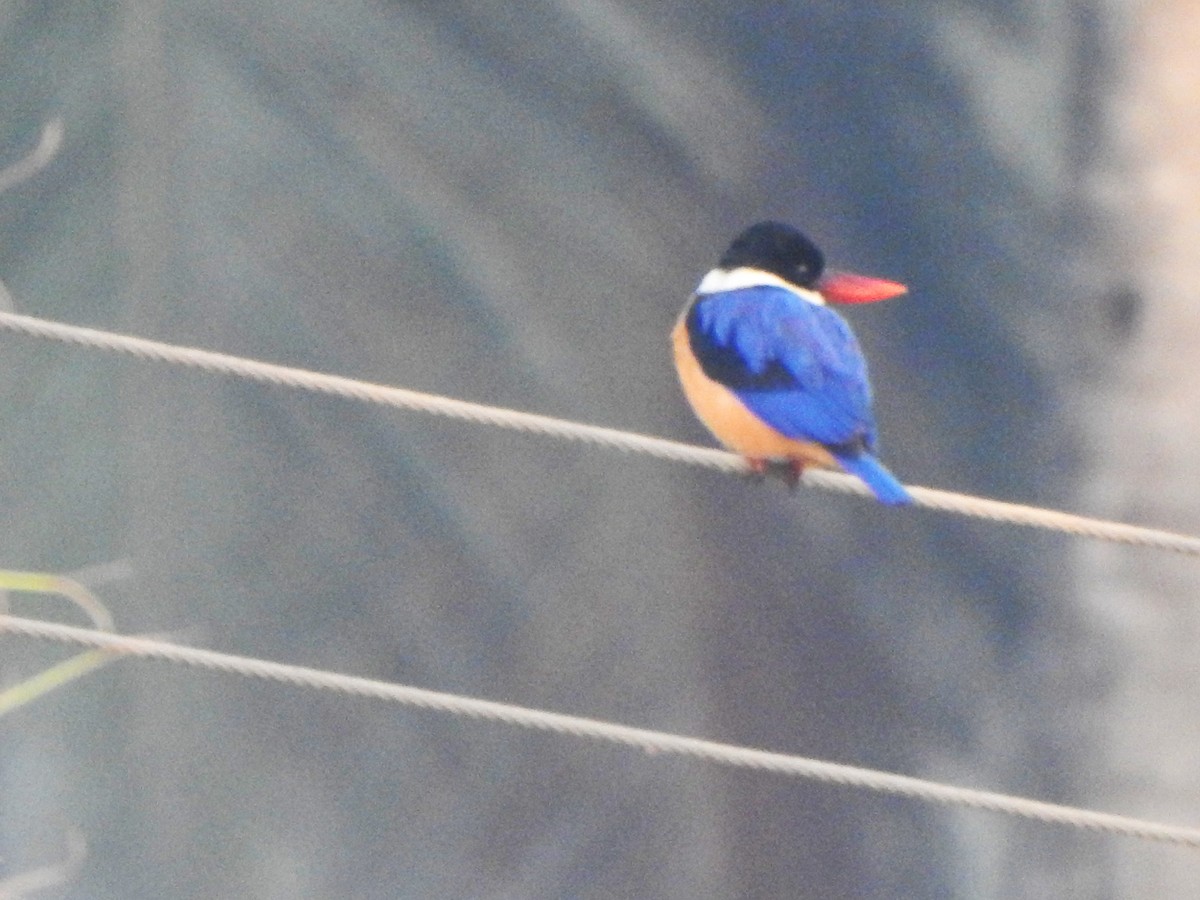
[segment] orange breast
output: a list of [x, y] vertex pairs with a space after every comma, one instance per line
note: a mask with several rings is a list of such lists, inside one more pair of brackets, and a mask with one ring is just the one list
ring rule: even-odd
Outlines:
[[750, 412], [731, 390], [705, 375], [691, 347], [685, 322], [687, 313], [686, 309], [671, 333], [676, 367], [684, 393], [696, 415], [718, 440], [728, 448], [751, 459], [791, 460], [831, 468], [840, 468], [833, 456], [820, 444], [788, 438], [764, 423]]

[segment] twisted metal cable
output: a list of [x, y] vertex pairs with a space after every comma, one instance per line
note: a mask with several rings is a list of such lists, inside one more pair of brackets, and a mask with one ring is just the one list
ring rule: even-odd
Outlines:
[[637, 748], [649, 754], [670, 754], [738, 768], [757, 770], [936, 803], [977, 809], [1091, 831], [1200, 848], [1200, 829], [1171, 825], [1033, 800], [1016, 796], [937, 783], [933, 781], [783, 753], [767, 751], [403, 685], [179, 645], [155, 639], [133, 637], [0, 614], [0, 632], [94, 648], [122, 655], [279, 682], [307, 688], [365, 697], [460, 716]]
[[[745, 461], [732, 453], [624, 431], [472, 402], [189, 347], [0, 311], [0, 330], [157, 361], [245, 379], [499, 427], [587, 443], [734, 474], [751, 474]], [[1200, 555], [1200, 538], [1192, 536], [912, 485], [908, 488], [917, 506], [970, 517], [1196, 556]], [[810, 469], [803, 474], [804, 484], [837, 492], [869, 496], [869, 491], [857, 478], [836, 472]]]

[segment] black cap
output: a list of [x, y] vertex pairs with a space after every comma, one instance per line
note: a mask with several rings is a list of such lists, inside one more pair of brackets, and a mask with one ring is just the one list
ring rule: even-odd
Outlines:
[[814, 243], [798, 230], [789, 225], [770, 220], [751, 225], [737, 236], [719, 261], [720, 268], [727, 270], [744, 267], [766, 271], [802, 288], [812, 289], [824, 271], [824, 256]]

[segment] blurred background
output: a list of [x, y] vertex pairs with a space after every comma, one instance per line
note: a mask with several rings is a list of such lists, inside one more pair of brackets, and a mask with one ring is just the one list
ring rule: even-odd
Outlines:
[[[48, 169], [0, 197], [0, 274], [18, 312], [706, 444], [676, 387], [665, 337], [688, 294], [737, 230], [764, 217], [799, 224], [838, 266], [907, 282], [909, 297], [849, 312], [872, 365], [885, 460], [905, 481], [1193, 532], [1200, 530], [1199, 450], [1200, 9], [1189, 0], [745, 4], [620, 0], [79, 3], [10, 1], [0, 7], [0, 165], [25, 157], [50, 117], [62, 116], [66, 141]], [[1184, 824], [1200, 824], [1199, 567], [1189, 560], [738, 479], [646, 459], [235, 381], [7, 335], [0, 337], [0, 567], [89, 574], [122, 631], [163, 633], [201, 646]], [[115, 664], [0, 720], [0, 879], [61, 861], [71, 834], [87, 840], [87, 856], [69, 884], [38, 895], [77, 898], [772, 897], [1126, 898], [1191, 896], [1200, 862], [1187, 851], [692, 762], [132, 660]], [[12, 637], [0, 638], [0, 678], [9, 685], [70, 653]], [[80, 621], [58, 603], [13, 595], [14, 612]]]

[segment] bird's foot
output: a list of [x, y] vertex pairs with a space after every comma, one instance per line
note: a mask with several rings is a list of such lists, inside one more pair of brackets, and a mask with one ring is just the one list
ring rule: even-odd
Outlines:
[[791, 491], [796, 491], [801, 480], [805, 466], [803, 462], [794, 459], [781, 463], [781, 475]]
[[749, 478], [757, 483], [762, 483], [765, 479], [772, 464], [770, 460], [764, 459], [746, 458], [746, 462], [750, 469]]
[[769, 474], [781, 478], [792, 491], [796, 490], [800, 482], [805, 467], [805, 463], [799, 460], [783, 460], [752, 458], [747, 458], [746, 461], [751, 470], [751, 477], [757, 482], [762, 482]]

